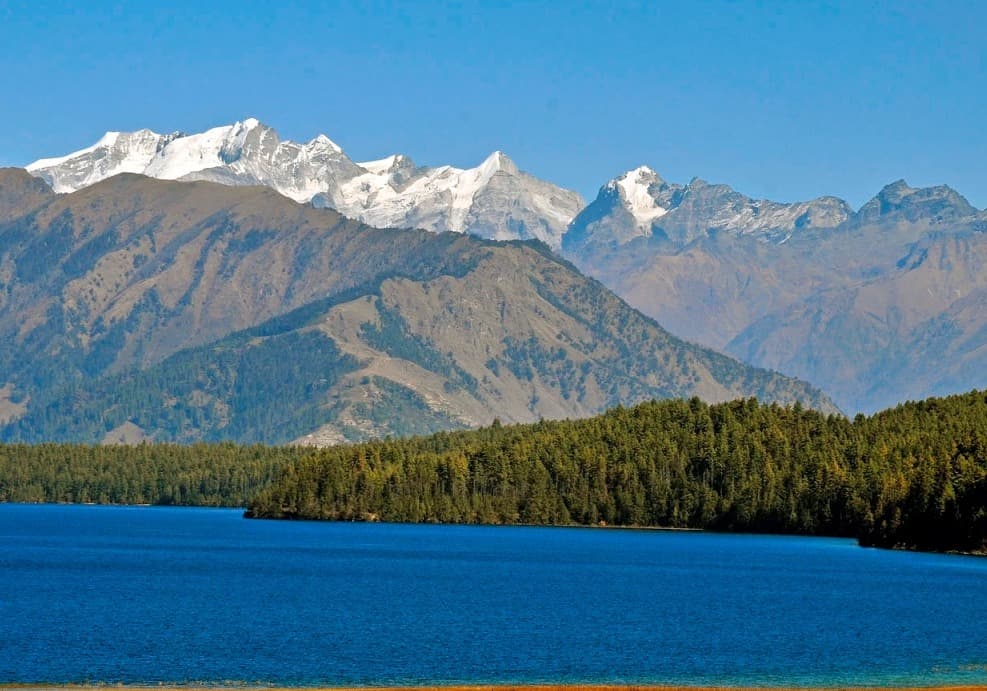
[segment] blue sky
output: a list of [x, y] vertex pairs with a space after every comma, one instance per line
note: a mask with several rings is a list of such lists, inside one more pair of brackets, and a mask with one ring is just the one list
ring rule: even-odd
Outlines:
[[949, 183], [979, 207], [987, 207], [987, 2], [958, 0], [935, 2], [580, 2], [332, 3], [250, 2], [86, 3], [0, 1], [0, 165], [18, 165], [92, 144], [105, 130], [197, 131], [253, 115], [296, 141], [326, 133], [358, 161], [404, 152], [421, 164], [477, 165], [491, 150], [503, 149], [525, 170], [591, 197], [608, 178], [641, 164], [649, 164], [670, 181], [685, 182], [694, 176], [730, 184], [749, 195], [787, 201], [834, 193], [858, 206], [892, 180], [904, 178], [914, 185]]

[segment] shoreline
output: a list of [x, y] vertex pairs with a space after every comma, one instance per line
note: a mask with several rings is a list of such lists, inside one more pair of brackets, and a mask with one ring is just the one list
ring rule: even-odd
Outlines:
[[[203, 504], [161, 504], [94, 502], [0, 501], [0, 504], [36, 506], [75, 506], [119, 508], [210, 509], [238, 511], [244, 519], [254, 521], [374, 524], [424, 526], [453, 526], [576, 529], [615, 531], [632, 531], [787, 537], [795, 537], [854, 540], [859, 548], [921, 554], [933, 554], [981, 558], [987, 558], [987, 550], [939, 550], [919, 549], [905, 544], [883, 545], [862, 543], [859, 537], [845, 535], [811, 534], [788, 532], [715, 530], [705, 528], [681, 527], [653, 525], [630, 525], [599, 523], [571, 523], [567, 524], [545, 523], [491, 523], [411, 521], [350, 520], [254, 516], [247, 507]], [[987, 685], [970, 687], [958, 686], [934, 687], [694, 687], [626, 686], [585, 687], [579, 686], [536, 686], [522, 687], [536, 691], [562, 688], [580, 690], [585, 688], [596, 689], [693, 689], [697, 690], [761, 688], [780, 689], [842, 689], [899, 688], [905, 691], [930, 688], [987, 690]], [[453, 689], [454, 691], [523, 688], [510, 686], [471, 686], [467, 687], [365, 687], [387, 691], [404, 691], [408, 689], [429, 688]], [[354, 691], [351, 687], [256, 687], [280, 691], [284, 688]], [[202, 688], [222, 688], [226, 687], [154, 686], [165, 691], [176, 689], [198, 691]], [[9, 688], [41, 689], [66, 687], [11, 686], [0, 683], [0, 691]], [[104, 688], [118, 688], [113, 685]]]
[[[987, 550], [931, 550], [914, 548], [903, 544], [890, 545], [862, 544], [859, 537], [845, 535], [811, 534], [788, 532], [715, 530], [702, 528], [649, 525], [629, 525], [598, 523], [571, 523], [567, 524], [547, 523], [492, 523], [412, 521], [352, 520], [283, 517], [260, 517], [252, 515], [247, 507], [197, 504], [146, 504], [87, 502], [45, 502], [0, 501], [0, 505], [47, 506], [76, 506], [122, 508], [179, 509], [214, 509], [240, 512], [244, 519], [252, 521], [269, 521], [291, 523], [379, 524], [388, 525], [475, 527], [486, 528], [542, 528], [642, 532], [687, 533], [726, 535], [817, 538], [822, 539], [842, 539], [855, 541], [858, 547], [916, 554], [932, 554], [980, 558], [987, 558]], [[986, 685], [979, 687], [803, 687], [680, 687], [638, 686], [594, 687], [590, 688], [645, 689], [742, 689], [746, 688], [809, 689], [814, 688], [839, 689], [900, 688], [907, 691], [930, 688], [959, 689], [987, 689]], [[471, 686], [467, 687], [366, 687], [386, 691], [404, 691], [411, 688], [474, 689], [480, 690], [514, 688], [510, 687]], [[529, 686], [536, 691], [561, 688], [580, 690], [585, 687]], [[176, 688], [199, 691], [200, 687], [182, 686], [154, 686], [166, 691]], [[341, 691], [354, 691], [348, 687], [284, 687], [304, 689], [337, 689]], [[50, 687], [14, 687], [0, 684], [0, 691], [7, 688], [54, 688]], [[282, 687], [256, 687], [280, 691]]]
[[199, 682], [188, 685], [176, 684], [140, 684], [86, 683], [44, 684], [0, 683], [0, 690], [21, 691], [64, 691], [94, 689], [102, 691], [143, 691], [153, 689], [157, 691], [987, 691], [987, 684], [955, 684], [920, 686], [862, 686], [840, 685], [800, 686], [724, 686], [641, 684], [496, 684], [397, 686], [270, 686], [251, 684], [226, 684], [220, 683], [209, 685]]

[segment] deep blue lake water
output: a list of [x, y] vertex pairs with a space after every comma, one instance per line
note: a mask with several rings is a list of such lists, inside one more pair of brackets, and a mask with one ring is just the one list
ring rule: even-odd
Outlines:
[[987, 559], [868, 550], [848, 540], [585, 529], [432, 526], [251, 521], [230, 510], [17, 505], [0, 505], [0, 682], [254, 682], [292, 685], [423, 684], [462, 682], [646, 682], [779, 685], [987, 682]]

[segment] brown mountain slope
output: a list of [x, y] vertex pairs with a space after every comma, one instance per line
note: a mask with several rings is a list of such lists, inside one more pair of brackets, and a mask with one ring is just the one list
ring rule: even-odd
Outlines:
[[929, 235], [913, 245], [895, 269], [870, 280], [811, 294], [787, 308], [751, 324], [728, 345], [730, 352], [757, 362], [814, 377], [818, 381], [825, 378], [827, 389], [850, 410], [885, 408], [900, 402], [982, 385], [987, 361], [987, 276], [983, 269], [987, 260], [987, 235], [975, 231]]
[[750, 395], [790, 403], [796, 401], [833, 412], [832, 404], [809, 387], [775, 373], [758, 370], [674, 338], [649, 319], [625, 305], [599, 283], [588, 280], [538, 246], [485, 244], [468, 271], [423, 279], [389, 278], [363, 293], [319, 301], [252, 329], [203, 347], [181, 351], [146, 371], [103, 377], [47, 397], [7, 432], [9, 438], [105, 439], [136, 432], [162, 440], [230, 439], [320, 444], [487, 424], [497, 417], [507, 421], [583, 416], [617, 405], [650, 398], [700, 396], [714, 401]]
[[[335, 306], [316, 322], [316, 328], [332, 338], [341, 351], [360, 361], [362, 366], [330, 393], [343, 413], [308, 439], [322, 441], [352, 438], [356, 420], [366, 417], [366, 378], [381, 378], [417, 392], [434, 412], [452, 417], [466, 426], [486, 425], [496, 416], [508, 422], [586, 416], [629, 401], [653, 398], [698, 396], [706, 400], [724, 400], [755, 393], [766, 400], [801, 401], [833, 411], [829, 404], [780, 375], [748, 369], [731, 360], [678, 340], [594, 282], [530, 246], [495, 246], [468, 274], [421, 281], [398, 279], [383, 282], [376, 294]], [[383, 419], [374, 435], [396, 431]], [[386, 338], [387, 333], [401, 333], [399, 343]], [[407, 346], [416, 343], [427, 355]]]
[[327, 211], [299, 205], [263, 188], [233, 188], [203, 183], [167, 183], [125, 174], [73, 194], [51, 198], [27, 215], [0, 224], [0, 342], [4, 342], [0, 380], [12, 387], [14, 403], [28, 399], [25, 416], [4, 433], [12, 439], [65, 438], [99, 440], [125, 430], [162, 439], [228, 438], [283, 441], [313, 433], [315, 439], [332, 440], [486, 423], [497, 415], [508, 421], [586, 415], [613, 405], [654, 397], [698, 395], [709, 400], [751, 395], [834, 410], [830, 401], [809, 386], [678, 340], [540, 246], [490, 243], [459, 235], [372, 229]]
[[657, 319], [672, 332], [682, 337], [722, 350], [746, 327], [762, 317], [787, 306], [829, 283], [827, 267], [803, 261], [804, 251], [775, 246], [724, 233], [705, 236], [681, 249], [665, 246], [658, 249], [643, 238], [618, 247], [597, 250], [579, 257], [577, 263], [583, 271], [597, 278], [637, 309]]
[[43, 180], [32, 176], [24, 170], [19, 168], [0, 168], [0, 219], [14, 218], [33, 210], [55, 195]]
[[416, 232], [371, 229], [328, 211], [297, 204], [266, 188], [231, 188], [209, 183], [171, 183], [123, 174], [76, 193], [54, 197], [28, 215], [0, 224], [0, 339], [20, 346], [30, 357], [77, 351], [76, 366], [88, 375], [152, 364], [183, 348], [210, 342], [310, 302], [401, 270], [441, 270], [443, 251], [457, 239]]

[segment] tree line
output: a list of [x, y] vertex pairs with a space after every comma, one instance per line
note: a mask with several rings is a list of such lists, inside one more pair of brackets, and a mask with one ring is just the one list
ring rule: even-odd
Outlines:
[[908, 403], [872, 416], [849, 419], [802, 408], [758, 403], [754, 398], [709, 406], [698, 399], [655, 401], [613, 410], [594, 418], [486, 428], [318, 449], [229, 444], [94, 446], [66, 444], [0, 445], [0, 501], [92, 502], [247, 506], [249, 517], [466, 523], [652, 526], [857, 537], [862, 544], [932, 550], [987, 552], [987, 392]]
[[975, 393], [908, 404], [872, 416], [850, 419], [793, 406], [763, 405], [752, 399], [709, 405], [697, 399], [657, 401], [613, 410], [594, 418], [446, 433], [317, 450], [287, 465], [277, 480], [251, 500], [248, 514], [255, 517], [469, 523], [652, 526], [857, 537], [862, 544], [934, 550], [983, 551], [987, 548], [987, 393]]
[[97, 445], [48, 443], [35, 445], [21, 444], [0, 444], [0, 502], [18, 502], [185, 505], [242, 507], [263, 488], [269, 485], [277, 478], [283, 464], [303, 457], [305, 450], [290, 447], [244, 446], [230, 443], [181, 445], [177, 444]]

